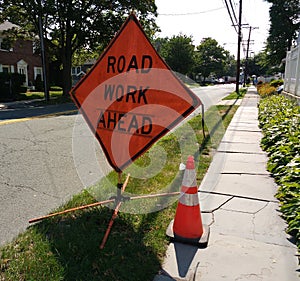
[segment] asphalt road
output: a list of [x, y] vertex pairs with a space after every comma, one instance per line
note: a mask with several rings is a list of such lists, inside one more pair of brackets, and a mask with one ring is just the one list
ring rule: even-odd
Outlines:
[[[96, 141], [92, 140], [95, 150], [99, 150], [96, 157], [100, 161], [101, 173], [93, 167], [89, 167], [89, 163], [80, 163], [81, 157], [89, 158], [82, 146], [79, 153], [76, 152], [76, 159], [74, 163], [74, 143], [76, 147], [76, 134], [74, 128], [77, 127], [77, 133], [81, 134], [81, 127], [75, 126], [80, 118], [76, 112], [73, 104], [69, 104], [53, 106], [35, 106], [31, 104], [10, 104], [0, 105], [0, 227], [0, 245], [10, 241], [19, 233], [29, 226], [28, 220], [48, 213], [58, 207], [84, 188], [87, 183], [92, 183], [94, 178], [98, 178], [109, 169], [97, 145]], [[218, 103], [222, 98], [234, 90], [234, 85], [220, 85], [212, 87], [193, 88], [194, 92], [198, 95], [207, 109], [210, 105]], [[35, 118], [37, 116], [55, 113], [59, 114]], [[90, 141], [93, 137], [87, 133], [86, 138]], [[67, 115], [60, 113], [64, 111], [69, 111]], [[86, 180], [81, 173], [86, 173]]]
[[215, 105], [220, 101], [222, 100], [222, 98], [226, 96], [232, 92], [235, 91], [235, 84], [226, 84], [222, 85], [223, 84], [219, 85], [211, 86], [195, 88], [193, 89], [194, 93], [196, 93], [201, 100], [204, 105], [206, 111], [210, 106]]
[[76, 110], [76, 106], [72, 103], [68, 103], [55, 105], [43, 105], [35, 101], [22, 101], [18, 102], [4, 103], [2, 105], [0, 102], [0, 120], [6, 120], [35, 117], [39, 116], [68, 111]]

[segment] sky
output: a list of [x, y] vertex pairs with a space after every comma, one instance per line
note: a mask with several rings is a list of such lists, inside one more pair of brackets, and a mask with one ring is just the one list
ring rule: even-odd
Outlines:
[[[158, 10], [158, 16], [156, 22], [161, 30], [157, 37], [170, 37], [179, 35], [180, 33], [188, 36], [192, 36], [194, 45], [198, 46], [203, 38], [210, 37], [214, 39], [229, 52], [236, 57], [237, 53], [237, 33], [232, 25], [224, 0], [186, 0], [182, 1], [172, 0], [155, 0]], [[269, 26], [269, 10], [270, 4], [263, 0], [242, 0], [242, 21], [243, 27], [242, 31], [244, 44], [241, 48], [241, 58], [246, 57], [247, 42], [249, 35], [249, 26], [256, 28], [251, 30], [251, 39], [249, 51], [249, 56], [252, 55], [251, 52], [257, 53], [263, 50], [268, 34]], [[239, 0], [231, 0], [233, 6], [238, 20]]]

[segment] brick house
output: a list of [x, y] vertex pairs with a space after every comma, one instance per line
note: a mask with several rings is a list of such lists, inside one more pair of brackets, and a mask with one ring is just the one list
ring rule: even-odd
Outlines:
[[0, 72], [4, 72], [13, 73], [17, 72], [25, 75], [26, 79], [25, 86], [32, 86], [37, 76], [37, 75], [41, 75], [41, 79], [43, 78], [42, 71], [42, 65], [41, 56], [35, 52], [33, 40], [17, 40], [11, 44], [7, 40], [4, 32], [12, 28], [18, 28], [18, 26], [6, 21], [0, 25]]

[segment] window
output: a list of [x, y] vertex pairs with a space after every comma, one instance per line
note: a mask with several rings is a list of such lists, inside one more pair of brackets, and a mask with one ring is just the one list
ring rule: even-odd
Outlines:
[[9, 65], [2, 65], [2, 72], [5, 73], [10, 73], [11, 71], [10, 72], [11, 69]]
[[81, 71], [81, 66], [76, 66], [78, 67], [72, 67], [72, 70], [71, 74], [74, 75], [78, 75]]
[[43, 82], [43, 72], [42, 67], [34, 67], [34, 78], [35, 80], [37, 76], [40, 75], [40, 76]]
[[10, 40], [6, 38], [0, 38], [0, 49], [2, 50], [9, 51], [13, 51], [12, 46], [12, 44]]

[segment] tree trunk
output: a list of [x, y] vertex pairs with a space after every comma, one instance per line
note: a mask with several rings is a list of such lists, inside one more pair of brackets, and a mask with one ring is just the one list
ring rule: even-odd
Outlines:
[[72, 86], [71, 69], [71, 53], [70, 51], [66, 51], [65, 56], [66, 56], [63, 61], [63, 96], [67, 96]]
[[[71, 90], [72, 84], [71, 72], [72, 62], [72, 58], [71, 39], [70, 35], [67, 31], [66, 36], [66, 40], [65, 49], [63, 53], [63, 96], [67, 96], [68, 95], [70, 90]], [[68, 23], [67, 26], [68, 28]]]

